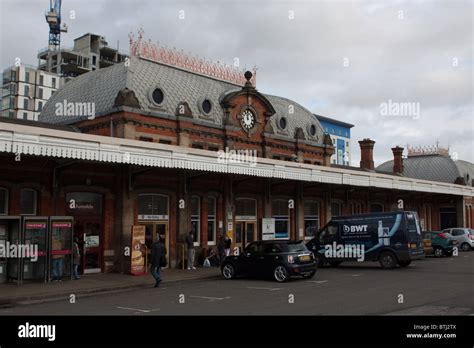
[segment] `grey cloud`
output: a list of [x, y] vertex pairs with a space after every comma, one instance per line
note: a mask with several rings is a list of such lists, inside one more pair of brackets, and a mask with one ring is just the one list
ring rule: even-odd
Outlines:
[[[74, 38], [86, 32], [93, 32], [104, 35], [112, 47], [120, 41], [120, 50], [128, 51], [128, 33], [143, 27], [147, 39], [229, 64], [238, 56], [242, 67], [258, 66], [257, 87], [262, 92], [284, 96], [294, 100], [316, 113], [353, 123], [353, 165], [359, 162], [357, 140], [367, 137], [376, 139], [375, 159], [378, 163], [391, 158], [390, 148], [394, 145], [433, 145], [437, 140], [459, 153], [459, 158], [474, 161], [472, 112], [473, 98], [473, 1], [359, 1], [355, 2], [335, 1], [225, 1], [63, 0], [63, 14], [70, 30], [63, 37], [64, 46], [71, 46]], [[2, 25], [0, 67], [11, 65], [15, 57], [20, 56], [25, 62], [35, 64], [37, 50], [47, 45], [47, 26], [43, 17], [49, 1], [1, 0]], [[419, 102], [421, 106], [420, 120], [380, 116], [380, 104], [389, 100]], [[76, 20], [66, 18], [71, 10], [76, 10]], [[185, 20], [179, 20], [179, 10], [185, 10]], [[349, 67], [342, 66], [344, 57], [349, 58]], [[294, 21], [287, 18], [290, 10], [294, 11]], [[459, 65], [452, 67], [454, 57], [458, 59]], [[399, 11], [403, 11], [403, 19], [399, 19]]]

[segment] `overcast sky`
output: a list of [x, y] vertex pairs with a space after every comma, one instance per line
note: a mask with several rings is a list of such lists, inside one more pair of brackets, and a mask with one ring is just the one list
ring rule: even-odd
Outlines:
[[[352, 136], [352, 165], [359, 165], [360, 156], [358, 140], [369, 137], [375, 141], [375, 165], [392, 158], [391, 147], [397, 145], [433, 145], [438, 141], [462, 159], [474, 162], [473, 67], [473, 1], [448, 0], [438, 1], [248, 1], [237, 0], [229, 1], [63, 0], [62, 15], [70, 30], [62, 38], [62, 47], [72, 47], [73, 39], [89, 31], [105, 36], [110, 46], [116, 47], [118, 41], [121, 51], [128, 52], [128, 33], [143, 28], [147, 39], [231, 65], [235, 57], [239, 58], [242, 68], [257, 66], [257, 88], [262, 92], [286, 97], [299, 103], [315, 113], [354, 124]], [[37, 65], [36, 52], [47, 46], [49, 29], [43, 16], [49, 5], [49, 0], [0, 0], [1, 22], [1, 46], [0, 69], [13, 65], [15, 57], [20, 57], [24, 63]], [[420, 113], [409, 116], [382, 115], [381, 103], [399, 102], [419, 103]], [[69, 18], [73, 10], [75, 19]]]

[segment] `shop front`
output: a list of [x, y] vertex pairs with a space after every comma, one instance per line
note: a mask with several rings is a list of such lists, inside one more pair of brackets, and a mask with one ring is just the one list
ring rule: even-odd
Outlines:
[[102, 258], [103, 254], [103, 241], [104, 237], [103, 230], [103, 213], [102, 204], [103, 198], [101, 194], [90, 192], [71, 192], [66, 195], [66, 213], [74, 218], [74, 237], [78, 239], [81, 252], [81, 263], [78, 271], [83, 274], [100, 273], [102, 269], [103, 262]]
[[151, 250], [154, 241], [158, 240], [158, 236], [165, 239], [164, 241], [167, 252], [168, 266], [169, 264], [169, 257], [170, 253], [169, 240], [169, 198], [167, 195], [157, 194], [138, 194], [138, 216], [137, 214], [138, 225], [145, 226], [145, 245], [146, 249], [147, 269], [150, 262]]
[[236, 213], [235, 220], [235, 246], [241, 250], [242, 250], [250, 243], [258, 239], [257, 228], [257, 200], [250, 198], [237, 198], [235, 201], [235, 209]]

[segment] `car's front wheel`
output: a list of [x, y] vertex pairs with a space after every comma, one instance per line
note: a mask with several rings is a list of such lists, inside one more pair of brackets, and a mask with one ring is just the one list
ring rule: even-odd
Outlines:
[[273, 273], [274, 277], [274, 279], [278, 282], [284, 282], [288, 281], [289, 277], [289, 274], [287, 269], [283, 265], [280, 265], [276, 266]]
[[461, 245], [461, 249], [464, 251], [469, 251], [471, 250], [471, 246], [466, 242]]
[[224, 265], [222, 269], [222, 274], [224, 278], [229, 280], [235, 278], [235, 267], [230, 263], [228, 263]]
[[440, 256], [441, 258], [444, 254], [444, 250], [440, 247], [435, 247], [434, 252], [434, 256], [439, 258]]

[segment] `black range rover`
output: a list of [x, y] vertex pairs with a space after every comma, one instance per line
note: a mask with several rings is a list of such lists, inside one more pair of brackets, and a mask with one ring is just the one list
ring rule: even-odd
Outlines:
[[293, 241], [289, 240], [279, 241], [271, 240], [273, 241], [258, 241], [250, 243], [240, 255], [233, 255], [226, 257], [221, 267], [222, 274], [225, 279], [231, 279], [239, 275], [262, 277], [272, 277], [279, 282], [284, 282], [289, 280], [290, 276], [298, 275], [307, 278], [313, 277], [316, 272], [316, 263], [312, 252], [310, 252], [302, 241]]

